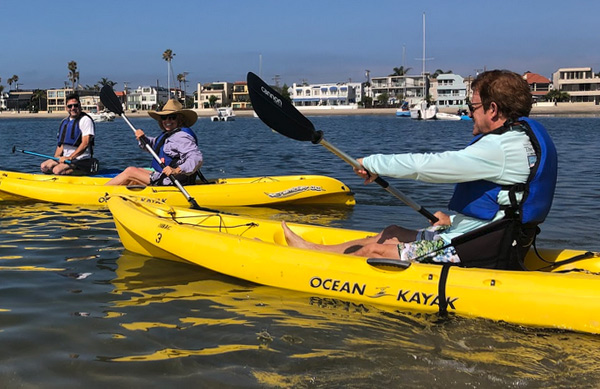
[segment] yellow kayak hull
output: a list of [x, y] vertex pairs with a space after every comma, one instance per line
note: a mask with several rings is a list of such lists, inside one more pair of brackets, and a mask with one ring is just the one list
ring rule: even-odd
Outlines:
[[[309, 205], [350, 206], [355, 204], [354, 195], [344, 183], [331, 177], [315, 175], [290, 175], [241, 178], [227, 178], [212, 180], [210, 184], [189, 185], [184, 188], [196, 201], [201, 207], [273, 206], [297, 204]], [[175, 206], [190, 206], [185, 197], [175, 186], [150, 186], [146, 187], [104, 186], [110, 178], [65, 176], [19, 173], [0, 171], [0, 201], [37, 201], [79, 205], [96, 205], [103, 204], [105, 195], [134, 195], [157, 200]]]
[[[164, 204], [112, 196], [108, 201], [121, 241], [127, 250], [143, 255], [193, 263], [217, 272], [260, 284], [339, 299], [389, 307], [405, 311], [415, 310], [433, 313], [439, 311], [441, 301], [446, 301], [448, 312], [467, 317], [477, 317], [523, 325], [595, 333], [600, 333], [600, 275], [600, 254], [592, 253], [590, 258], [562, 266], [551, 271], [512, 271], [451, 267], [445, 278], [440, 265], [412, 263], [406, 268], [367, 264], [368, 258], [287, 247], [280, 222], [206, 212], [168, 206]], [[304, 238], [315, 243], [334, 244], [375, 234], [371, 232], [289, 223], [289, 227]], [[584, 253], [576, 250], [541, 250], [543, 258], [551, 262], [563, 260]], [[526, 264], [532, 270], [548, 266], [532, 256], [527, 257]], [[569, 273], [569, 269], [585, 269]]]

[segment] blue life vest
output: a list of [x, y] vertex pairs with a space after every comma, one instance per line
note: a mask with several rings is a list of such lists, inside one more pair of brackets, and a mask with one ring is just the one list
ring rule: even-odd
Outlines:
[[[448, 208], [461, 213], [465, 215], [485, 220], [492, 220], [500, 209], [505, 210], [506, 216], [518, 219], [523, 224], [538, 224], [544, 221], [551, 207], [557, 179], [557, 152], [553, 142], [546, 130], [541, 124], [524, 116], [511, 125], [506, 123], [502, 128], [475, 138], [471, 143], [475, 143], [484, 136], [492, 134], [501, 134], [512, 129], [512, 125], [522, 125], [531, 142], [537, 157], [536, 163], [530, 170], [530, 174], [526, 183], [503, 186], [486, 180], [479, 180], [457, 184]], [[497, 202], [499, 190], [508, 190], [511, 204], [507, 206], [502, 206]], [[517, 192], [523, 192], [523, 199], [518, 203], [515, 196]]]
[[[82, 117], [85, 116], [89, 117], [89, 115], [83, 113], [74, 120], [72, 120], [68, 117], [61, 122], [57, 136], [57, 145], [60, 146], [64, 144], [69, 145], [76, 147], [80, 145], [82, 136], [81, 130], [79, 126], [79, 122]], [[93, 152], [93, 143], [94, 137], [92, 136], [90, 140], [89, 146], [91, 155]], [[90, 118], [95, 133], [95, 127], [93, 119]]]
[[[178, 128], [171, 131], [163, 131], [163, 133], [157, 137], [156, 141], [154, 145], [153, 149], [165, 166], [175, 167], [178, 160], [173, 161], [173, 158], [166, 154], [164, 150], [164, 145], [167, 139], [171, 136], [180, 131], [182, 131], [192, 136], [197, 145], [198, 141], [195, 134], [192, 129], [185, 127], [181, 127], [183, 128]], [[152, 165], [153, 169], [158, 172], [162, 172], [162, 166], [155, 160], [153, 160]]]

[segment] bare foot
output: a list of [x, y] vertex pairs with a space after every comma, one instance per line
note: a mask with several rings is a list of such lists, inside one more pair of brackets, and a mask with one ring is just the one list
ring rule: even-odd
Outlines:
[[301, 248], [305, 248], [309, 249], [315, 247], [311, 243], [306, 241], [299, 236], [290, 229], [284, 221], [281, 223], [285, 238], [288, 246]]

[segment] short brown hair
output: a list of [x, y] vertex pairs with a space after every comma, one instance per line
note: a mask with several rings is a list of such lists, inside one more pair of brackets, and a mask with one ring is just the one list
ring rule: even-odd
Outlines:
[[506, 70], [491, 70], [479, 74], [472, 84], [472, 91], [478, 91], [485, 110], [489, 109], [491, 103], [495, 102], [501, 114], [511, 121], [515, 121], [520, 117], [525, 117], [529, 116], [532, 105], [532, 97], [528, 83], [523, 77], [514, 72]]

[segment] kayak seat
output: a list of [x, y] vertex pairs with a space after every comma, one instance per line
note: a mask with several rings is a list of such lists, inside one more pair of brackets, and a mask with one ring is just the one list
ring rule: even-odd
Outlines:
[[536, 226], [524, 226], [517, 220], [506, 218], [491, 223], [452, 239], [451, 244], [455, 249], [461, 261], [458, 265], [462, 267], [473, 267], [510, 270], [524, 270], [523, 260], [540, 229]]

